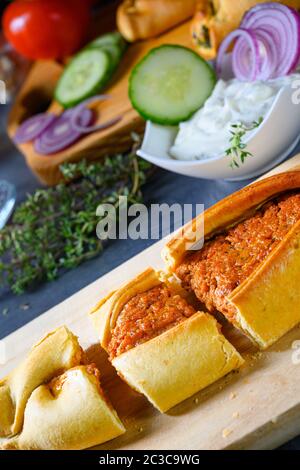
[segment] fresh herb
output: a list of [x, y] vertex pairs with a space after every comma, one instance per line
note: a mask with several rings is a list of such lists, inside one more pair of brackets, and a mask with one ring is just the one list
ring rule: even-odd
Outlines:
[[210, 48], [211, 48], [211, 42], [209, 29], [204, 25], [202, 27], [202, 42], [199, 38], [199, 42], [203, 47]]
[[240, 167], [240, 163], [244, 164], [247, 157], [253, 156], [251, 152], [245, 150], [247, 146], [243, 141], [244, 138], [247, 133], [254, 130], [260, 126], [263, 121], [263, 117], [260, 117], [258, 120], [253, 122], [251, 126], [247, 126], [241, 123], [231, 125], [232, 128], [230, 142], [231, 146], [226, 150], [226, 155], [231, 157], [231, 161], [230, 166], [233, 169]]
[[217, 13], [216, 8], [214, 4], [214, 1], [212, 0], [208, 2], [210, 3], [209, 4], [208, 6], [210, 10], [210, 14], [211, 16], [215, 16]]
[[202, 25], [201, 30], [199, 36], [195, 30], [193, 33], [193, 38], [198, 46], [201, 47], [207, 48], [211, 48], [211, 45], [210, 32], [206, 25]]
[[24, 203], [19, 206], [14, 215], [12, 223], [0, 232], [0, 285], [2, 289], [8, 287], [15, 293], [19, 294], [41, 282], [46, 280], [50, 281], [58, 277], [64, 270], [74, 268], [81, 263], [98, 255], [103, 249], [102, 242], [96, 237], [96, 226], [100, 219], [96, 215], [96, 209], [100, 204], [109, 203], [118, 207], [119, 196], [128, 196], [128, 204], [142, 201], [141, 187], [144, 183], [149, 172], [149, 164], [136, 157], [135, 148], [129, 154], [107, 157], [104, 162], [89, 164], [84, 161], [78, 163], [62, 165], [61, 170], [65, 181], [52, 188], [37, 190], [33, 195], [29, 195]]

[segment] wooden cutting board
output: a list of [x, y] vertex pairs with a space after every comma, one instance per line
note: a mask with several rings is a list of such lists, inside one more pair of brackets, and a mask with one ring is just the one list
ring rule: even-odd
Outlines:
[[[143, 133], [145, 125], [144, 121], [132, 107], [128, 95], [128, 79], [133, 66], [151, 49], [160, 45], [173, 43], [191, 47], [190, 23], [187, 22], [155, 39], [130, 45], [111, 84], [104, 92], [111, 95], [111, 100], [100, 103], [93, 108], [97, 114], [97, 122], [105, 122], [122, 115], [119, 122], [105, 130], [96, 132], [84, 137], [66, 150], [50, 156], [44, 156], [35, 152], [32, 142], [17, 146], [23, 154], [28, 165], [41, 181], [49, 185], [56, 184], [61, 178], [59, 167], [63, 162], [75, 162], [82, 159], [95, 160], [109, 154], [114, 154], [128, 150], [132, 146], [131, 132]], [[56, 84], [63, 70], [63, 66], [55, 62], [35, 62], [11, 110], [8, 123], [8, 132], [12, 139], [18, 127], [25, 119], [36, 113], [48, 110], [58, 114], [62, 112], [61, 106], [52, 99]], [[106, 15], [104, 11], [102, 21], [106, 23]], [[113, 12], [109, 11], [109, 18]]]
[[[188, 450], [211, 449], [264, 449], [277, 447], [300, 433], [300, 365], [293, 365], [291, 344], [300, 338], [300, 327], [296, 328], [267, 352], [258, 353], [246, 339], [230, 326], [224, 328], [225, 334], [235, 345], [246, 359], [246, 366], [238, 373], [232, 374], [171, 410], [168, 414], [161, 415], [141, 396], [132, 391], [127, 385], [120, 380], [109, 363], [106, 355], [99, 346], [90, 320], [87, 315], [91, 308], [110, 291], [148, 267], [150, 259], [153, 267], [163, 268], [159, 252], [167, 240], [163, 240], [148, 249], [9, 336], [4, 341], [7, 354], [7, 362], [0, 367], [1, 378], [21, 361], [33, 343], [39, 340], [43, 335], [64, 323], [78, 336], [90, 359], [97, 363], [101, 371], [103, 385], [127, 428], [127, 432], [124, 436], [103, 445], [98, 449], [184, 449]], [[300, 154], [272, 172], [272, 174], [300, 168]]]

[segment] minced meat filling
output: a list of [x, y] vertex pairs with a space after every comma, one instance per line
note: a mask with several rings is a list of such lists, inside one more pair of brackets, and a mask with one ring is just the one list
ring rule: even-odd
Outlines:
[[111, 358], [118, 356], [140, 344], [145, 342], [161, 334], [192, 316], [195, 312], [194, 308], [187, 303], [185, 299], [175, 294], [166, 285], [160, 285], [143, 293], [135, 295], [123, 308], [119, 315], [115, 326], [112, 332], [112, 337], [109, 346], [109, 354]]
[[244, 281], [245, 281], [276, 246], [284, 238], [295, 223], [300, 220], [300, 194], [293, 193], [284, 195], [266, 204], [250, 218], [242, 222], [220, 235], [216, 236], [205, 244], [203, 249], [188, 256], [184, 262], [177, 269], [177, 275], [183, 282], [184, 287], [194, 292], [199, 300], [204, 303], [210, 312], [220, 311], [230, 319], [234, 318], [234, 309], [225, 298]]

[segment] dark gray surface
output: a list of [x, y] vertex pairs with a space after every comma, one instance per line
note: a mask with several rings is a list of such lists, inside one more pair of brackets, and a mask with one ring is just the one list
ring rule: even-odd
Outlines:
[[[4, 337], [30, 321], [111, 270], [132, 257], [153, 243], [149, 241], [120, 240], [110, 243], [101, 256], [80, 266], [76, 269], [66, 273], [56, 281], [40, 286], [36, 291], [20, 296], [15, 296], [7, 292], [0, 296], [0, 338]], [[158, 203], [203, 204], [208, 207], [225, 196], [235, 191], [249, 182], [232, 183], [207, 181], [181, 176], [158, 170], [144, 189], [145, 201]], [[6, 136], [5, 130], [6, 108], [2, 106], [0, 110], [0, 177], [14, 183], [17, 188], [18, 201], [22, 201], [27, 193], [31, 192], [40, 185], [26, 166], [23, 158]], [[300, 437], [282, 448], [284, 449], [300, 449]], [[3, 311], [8, 309], [8, 313], [4, 316]], [[28, 305], [29, 309], [24, 309], [24, 305]]]

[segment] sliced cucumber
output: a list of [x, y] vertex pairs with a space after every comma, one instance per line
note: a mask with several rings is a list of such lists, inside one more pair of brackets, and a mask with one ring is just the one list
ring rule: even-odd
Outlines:
[[108, 53], [109, 57], [110, 56], [112, 68], [115, 70], [119, 64], [122, 57], [122, 52], [118, 46], [114, 44], [109, 44], [101, 46], [101, 49]]
[[91, 42], [87, 45], [87, 48], [96, 48], [105, 46], [114, 44], [112, 45], [119, 47], [120, 51], [123, 53], [126, 48], [126, 43], [124, 39], [120, 33], [118, 32], [112, 32], [114, 33], [109, 33], [101, 36], [97, 38]]
[[111, 57], [105, 50], [99, 49], [86, 49], [76, 55], [66, 68], [56, 87], [55, 98], [63, 107], [68, 108], [74, 106], [89, 97], [95, 94], [106, 85], [112, 75], [114, 68]]
[[133, 106], [146, 120], [165, 125], [175, 125], [190, 118], [202, 106], [213, 91], [216, 81], [216, 75], [212, 67], [192, 50], [178, 45], [164, 45], [154, 49], [136, 65], [131, 74], [129, 85], [129, 96]]

